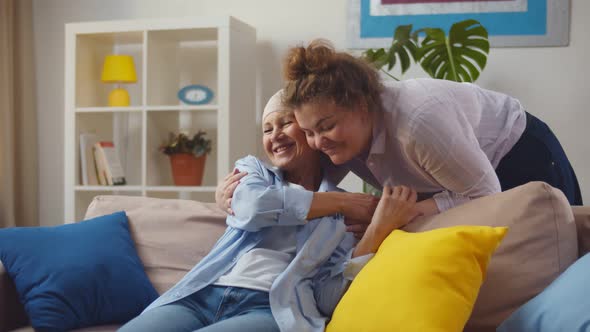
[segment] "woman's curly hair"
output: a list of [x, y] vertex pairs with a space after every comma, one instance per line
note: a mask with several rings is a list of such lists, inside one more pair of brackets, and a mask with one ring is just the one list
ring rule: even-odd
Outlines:
[[315, 39], [306, 48], [301, 46], [291, 48], [286, 56], [284, 66], [284, 75], [287, 82], [283, 99], [283, 103], [288, 107], [299, 108], [304, 104], [322, 102], [333, 102], [340, 106], [351, 109], [360, 104], [366, 105], [371, 112], [381, 110], [381, 99], [380, 95], [383, 89], [378, 73], [371, 65], [344, 52], [336, 52], [334, 48], [329, 41], [321, 39]]

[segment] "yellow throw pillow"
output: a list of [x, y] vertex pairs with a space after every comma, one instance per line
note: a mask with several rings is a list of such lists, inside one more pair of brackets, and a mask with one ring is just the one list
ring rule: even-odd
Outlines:
[[461, 332], [471, 313], [484, 277], [490, 257], [501, 241], [507, 231], [507, 227], [467, 226], [457, 226], [418, 233], [409, 233], [398, 230], [391, 233], [382, 244], [376, 254], [357, 276], [335, 310], [333, 317], [326, 330], [328, 332], [398, 331], [411, 332]]

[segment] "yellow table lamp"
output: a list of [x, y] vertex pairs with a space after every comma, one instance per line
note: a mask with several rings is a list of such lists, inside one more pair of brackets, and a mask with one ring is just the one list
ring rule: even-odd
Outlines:
[[129, 55], [107, 55], [105, 58], [101, 77], [101, 81], [105, 83], [116, 83], [117, 87], [109, 93], [109, 106], [113, 107], [128, 106], [130, 105], [130, 98], [128, 92], [123, 88], [118, 85], [121, 83], [134, 83], [137, 81], [133, 57]]

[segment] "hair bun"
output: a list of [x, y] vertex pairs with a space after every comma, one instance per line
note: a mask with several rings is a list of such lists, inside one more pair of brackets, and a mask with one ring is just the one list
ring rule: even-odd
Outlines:
[[284, 73], [286, 80], [293, 81], [301, 79], [310, 75], [321, 73], [328, 69], [332, 58], [335, 54], [335, 51], [332, 45], [329, 41], [322, 39], [315, 39], [306, 48], [302, 47], [295, 47], [290, 50], [286, 58], [285, 69], [285, 73]]

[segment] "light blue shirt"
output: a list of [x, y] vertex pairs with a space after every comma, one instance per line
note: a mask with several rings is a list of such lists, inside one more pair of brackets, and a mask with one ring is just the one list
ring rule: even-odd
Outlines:
[[[350, 259], [355, 240], [352, 234], [346, 232], [342, 216], [337, 215], [306, 221], [313, 196], [313, 192], [287, 186], [279, 169], [266, 167], [261, 161], [251, 155], [237, 161], [235, 166], [241, 171], [248, 172], [235, 191], [232, 201], [233, 216], [228, 216], [226, 220], [228, 227], [209, 254], [205, 257], [180, 281], [151, 304], [144, 312], [160, 306], [168, 304], [188, 296], [215, 282], [218, 278], [228, 272], [242, 255], [257, 246], [270, 227], [299, 225], [296, 237], [296, 255], [287, 267], [274, 281], [269, 294], [272, 313], [282, 331], [323, 331], [326, 323], [358, 268]], [[336, 186], [324, 179], [321, 184], [319, 191], [337, 191]], [[355, 260], [363, 265], [369, 257]]]

